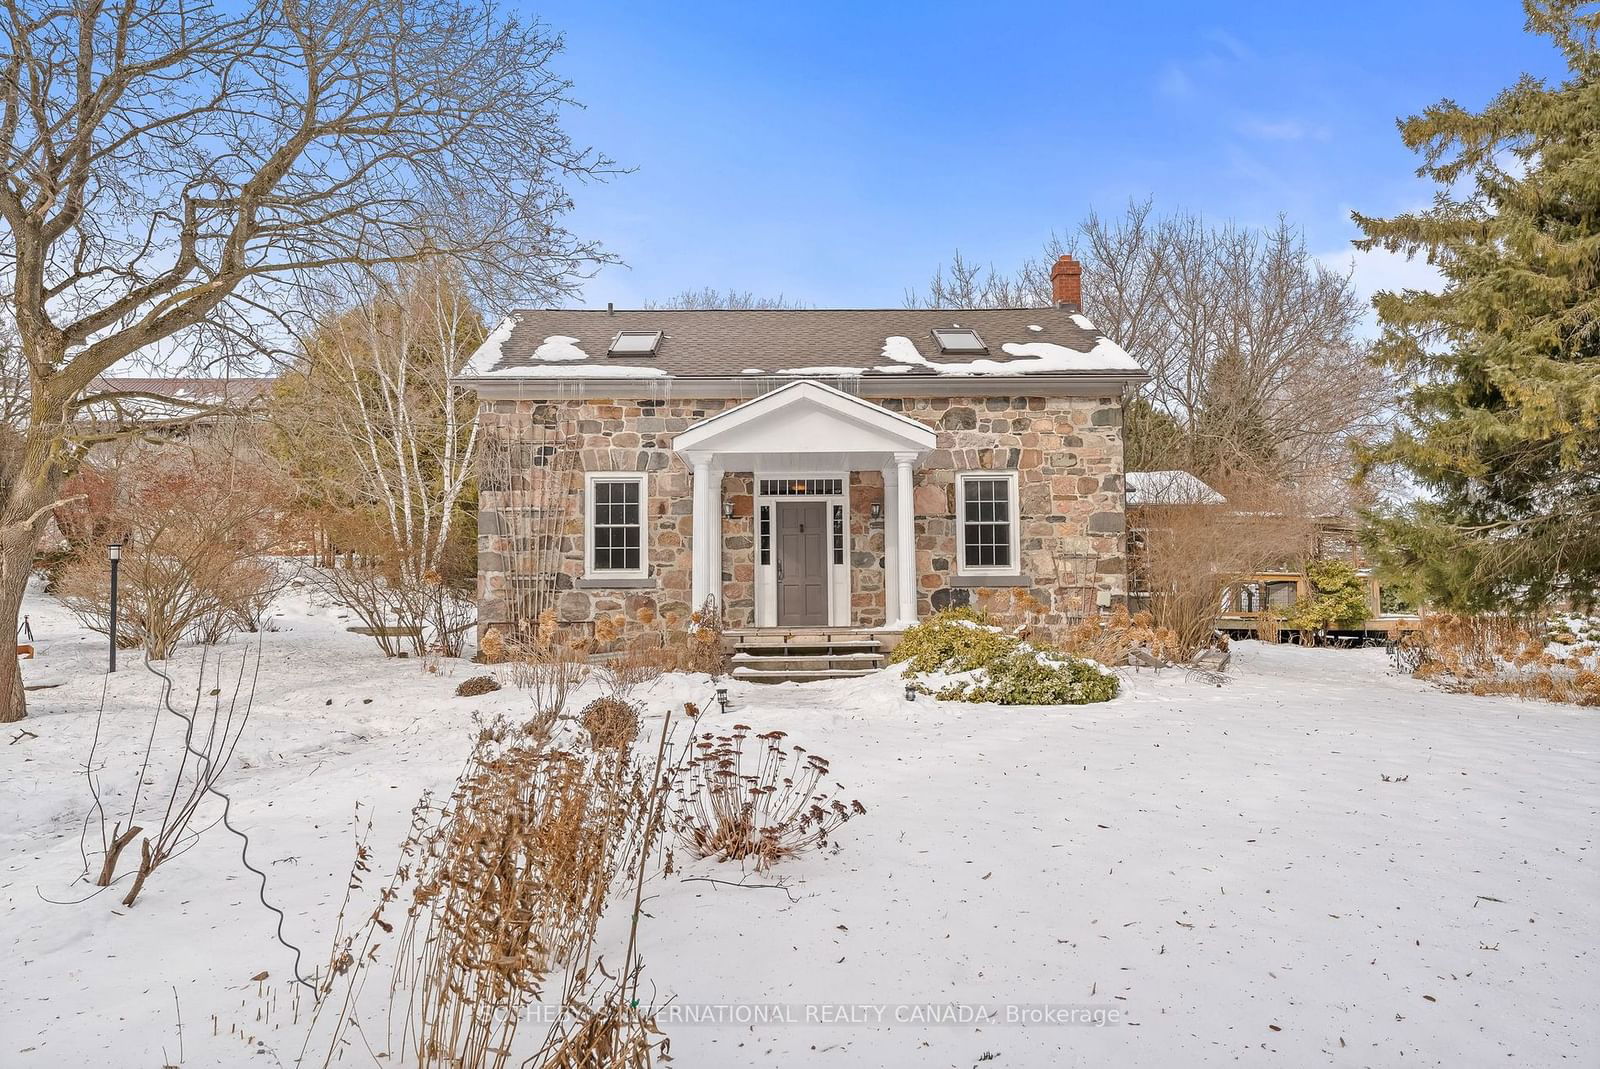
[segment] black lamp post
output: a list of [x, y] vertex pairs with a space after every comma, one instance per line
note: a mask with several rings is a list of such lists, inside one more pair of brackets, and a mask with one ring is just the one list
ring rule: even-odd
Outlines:
[[117, 669], [118, 584], [120, 556], [122, 547], [119, 542], [112, 542], [107, 548], [110, 565], [110, 627], [109, 672], [114, 673]]

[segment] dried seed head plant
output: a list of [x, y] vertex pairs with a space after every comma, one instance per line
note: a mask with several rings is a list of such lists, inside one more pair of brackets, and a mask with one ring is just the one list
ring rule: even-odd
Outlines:
[[[646, 873], [664, 822], [666, 801], [677, 770], [667, 758], [672, 725], [670, 712], [664, 718], [650, 779], [651, 787], [639, 812], [638, 834], [632, 862], [633, 890], [632, 912], [622, 969], [613, 975], [599, 958], [568, 965], [561, 1001], [562, 1013], [552, 1024], [538, 1053], [523, 1064], [544, 1069], [644, 1069], [671, 1061], [669, 1040], [657, 1025], [655, 1007], [641, 1005], [638, 986], [643, 963], [638, 950], [638, 932]], [[697, 707], [689, 703], [684, 710], [691, 722], [700, 714]]]
[[485, 630], [479, 641], [479, 659], [485, 664], [491, 665], [500, 663], [506, 658], [506, 640], [499, 629], [491, 626]]
[[[830, 771], [827, 760], [796, 745], [784, 748], [786, 733], [777, 729], [752, 736], [750, 726], [737, 723], [727, 735], [706, 730], [693, 739], [677, 772], [671, 824], [681, 844], [696, 857], [714, 857], [722, 861], [751, 860], [758, 870], [808, 849], [824, 847], [837, 827], [866, 810], [859, 801], [844, 802], [818, 787]], [[745, 752], [753, 739], [756, 753]]]
[[686, 643], [680, 668], [687, 671], [704, 673], [717, 678], [727, 673], [730, 663], [730, 657], [724, 642], [724, 619], [714, 598], [708, 597], [698, 610], [691, 613]]

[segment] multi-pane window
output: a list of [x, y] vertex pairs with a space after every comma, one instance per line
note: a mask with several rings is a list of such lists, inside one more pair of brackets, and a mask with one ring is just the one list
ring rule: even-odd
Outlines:
[[759, 512], [759, 564], [766, 565], [771, 564], [771, 505], [761, 505]]
[[844, 561], [845, 534], [844, 529], [844, 512], [842, 504], [834, 504], [832, 510], [832, 534], [834, 563], [843, 565]]
[[1015, 574], [1017, 569], [1016, 473], [961, 475], [958, 480], [958, 526], [960, 545], [960, 571], [969, 574]]
[[588, 478], [588, 536], [590, 573], [597, 576], [643, 578], [646, 573], [644, 537], [645, 479], [642, 474], [616, 475], [591, 474]]

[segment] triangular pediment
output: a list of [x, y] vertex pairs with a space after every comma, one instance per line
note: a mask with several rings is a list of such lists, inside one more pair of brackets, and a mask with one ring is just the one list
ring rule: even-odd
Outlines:
[[909, 452], [919, 456], [935, 448], [936, 432], [918, 421], [819, 382], [804, 380], [779, 388], [694, 424], [676, 437], [672, 446], [679, 454], [734, 455], [827, 454], [859, 453], [886, 454]]

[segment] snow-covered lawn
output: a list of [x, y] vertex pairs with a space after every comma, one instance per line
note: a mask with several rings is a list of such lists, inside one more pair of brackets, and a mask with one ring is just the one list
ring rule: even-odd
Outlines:
[[[869, 809], [839, 831], [840, 851], [796, 860], [750, 882], [786, 882], [788, 890], [661, 878], [648, 885], [642, 936], [646, 984], [691, 1015], [734, 1004], [800, 1017], [795, 1023], [693, 1023], [662, 1016], [680, 1066], [1001, 1066], [1593, 1065], [1600, 1052], [1600, 712], [1448, 694], [1391, 674], [1380, 651], [1320, 652], [1245, 643], [1236, 648], [1232, 683], [1217, 689], [1174, 673], [1133, 675], [1115, 703], [1078, 709], [994, 708], [905, 700], [895, 674], [824, 684], [731, 687], [738, 722], [778, 729], [832, 761], [835, 777]], [[32, 699], [31, 738], [0, 747], [0, 961], [0, 1065], [153, 1067], [179, 1063], [179, 1013], [184, 1066], [291, 1064], [301, 1046], [285, 983], [292, 970], [231, 837], [218, 827], [156, 874], [131, 910], [110, 894], [82, 899], [79, 830], [90, 802], [82, 772], [104, 677], [103, 644], [37, 591], [28, 601], [41, 657], [25, 666]], [[465, 700], [452, 695], [470, 664], [427, 675], [417, 661], [386, 661], [333, 612], [290, 597], [265, 644], [254, 716], [225, 787], [308, 967], [323, 959], [350, 865], [353, 814], [373, 815], [379, 868], [389, 864], [420, 790], [449, 786], [468, 749], [472, 714], [528, 709], [516, 689]], [[128, 658], [110, 684], [100, 758], [108, 785], [132, 776], [158, 682]], [[1008, 1005], [1096, 1010], [1103, 1025], [916, 1020], [933, 1007], [980, 1007], [1003, 1016]], [[668, 676], [644, 695], [651, 712], [710, 694], [706, 677]], [[687, 873], [738, 881], [738, 870], [699, 861]], [[270, 1023], [258, 1020], [264, 990], [279, 993]], [[175, 664], [192, 681], [199, 651], [186, 650]], [[808, 1004], [816, 1015], [851, 1012], [857, 1021], [805, 1021]], [[242, 641], [221, 650], [230, 667], [250, 647]], [[262, 1041], [259, 1055], [230, 1031]]]

